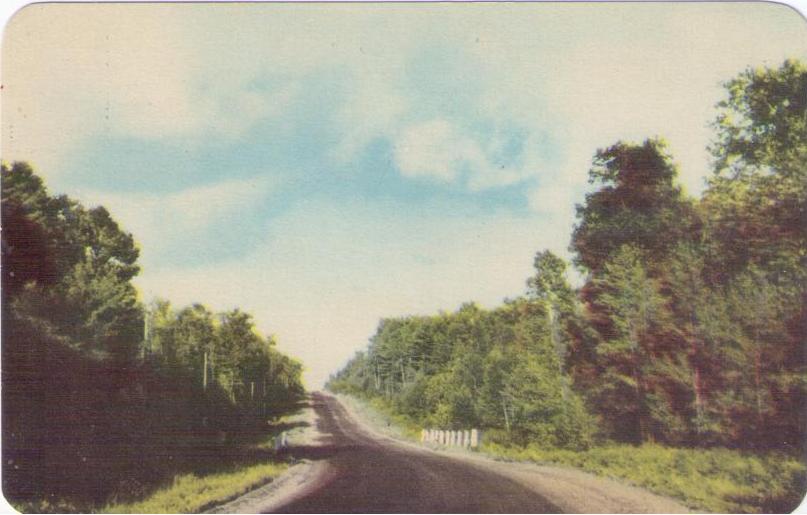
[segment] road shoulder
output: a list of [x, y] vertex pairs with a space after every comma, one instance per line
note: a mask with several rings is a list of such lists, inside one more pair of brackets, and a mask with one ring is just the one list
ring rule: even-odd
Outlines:
[[[329, 470], [327, 461], [302, 459], [272, 481], [237, 498], [209, 509], [205, 513], [221, 514], [226, 513], [238, 514], [270, 512], [279, 507], [307, 494], [312, 485], [318, 485], [327, 477]], [[302, 447], [317, 446], [325, 436], [317, 428], [317, 416], [312, 406], [308, 405], [298, 413], [288, 419], [289, 423], [298, 426], [286, 432], [288, 447]]]

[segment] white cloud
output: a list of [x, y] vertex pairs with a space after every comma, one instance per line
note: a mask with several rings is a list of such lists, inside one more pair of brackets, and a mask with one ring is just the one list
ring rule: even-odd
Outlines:
[[[502, 154], [502, 142], [495, 134], [484, 142], [468, 135], [457, 125], [443, 119], [434, 119], [404, 127], [396, 138], [393, 152], [395, 164], [403, 176], [414, 178], [429, 178], [438, 182], [450, 183], [464, 179], [467, 187], [470, 191], [480, 191], [514, 184], [536, 175], [541, 171], [538, 158], [528, 142], [526, 151], [520, 151], [525, 161], [517, 166], [497, 162], [496, 156]], [[508, 161], [514, 157], [507, 155]]]
[[415, 125], [404, 130], [395, 145], [394, 150], [395, 161], [402, 174], [409, 177], [430, 177], [443, 182], [450, 182], [458, 176], [458, 169], [462, 166], [477, 166], [482, 159], [481, 152], [473, 142], [459, 134], [449, 122], [438, 119]]
[[31, 4], [17, 13], [4, 32], [2, 70], [4, 87], [2, 134], [3, 158], [33, 161], [46, 178], [57, 177], [66, 156], [90, 137], [108, 135], [160, 140], [179, 138], [198, 142], [212, 138], [234, 140], [263, 118], [279, 116], [294, 99], [299, 85], [285, 81], [266, 91], [258, 91], [251, 84], [264, 71], [264, 63], [256, 55], [243, 52], [223, 69], [212, 66], [222, 53], [206, 53], [205, 37], [194, 32], [190, 7], [168, 4], [60, 4]]
[[108, 208], [125, 231], [131, 232], [142, 249], [141, 262], [147, 266], [159, 266], [151, 256], [158, 256], [166, 250], [189, 241], [197, 243], [203, 242], [207, 231], [212, 224], [230, 221], [263, 203], [280, 185], [265, 175], [250, 179], [229, 180], [170, 193], [123, 193], [82, 190], [71, 191], [71, 196], [88, 206], [102, 205]]
[[[385, 5], [293, 5], [86, 4], [82, 5], [34, 4], [22, 10], [7, 27], [3, 51], [4, 100], [3, 121], [3, 149], [5, 159], [32, 159], [45, 174], [56, 175], [61, 157], [83, 139], [104, 131], [141, 137], [236, 138], [262, 118], [280, 116], [296, 96], [295, 85], [324, 69], [344, 71], [347, 98], [334, 120], [342, 127], [343, 140], [333, 154], [345, 162], [377, 137], [394, 139], [424, 120], [441, 118], [440, 113], [423, 114], [404, 85], [411, 64], [424, 49], [451, 48], [464, 59], [462, 82], [455, 85], [457, 93], [478, 95], [468, 114], [517, 121], [530, 131], [571, 131], [568, 143], [584, 149], [588, 160], [595, 148], [625, 137], [666, 136], [682, 166], [684, 182], [697, 193], [708, 161], [703, 149], [710, 136], [711, 107], [721, 94], [719, 83], [749, 64], [776, 64], [788, 55], [805, 56], [804, 21], [786, 7], [776, 4], [573, 4]], [[469, 186], [481, 189], [516, 182], [526, 174], [569, 174], [569, 166], [537, 171], [522, 167], [501, 172], [501, 167], [477, 165], [481, 171]], [[485, 154], [487, 142], [476, 140], [463, 153], [470, 162]], [[443, 163], [430, 172], [443, 179], [457, 174]], [[270, 77], [270, 91], [256, 91], [253, 83]], [[428, 171], [421, 163], [411, 170]]]

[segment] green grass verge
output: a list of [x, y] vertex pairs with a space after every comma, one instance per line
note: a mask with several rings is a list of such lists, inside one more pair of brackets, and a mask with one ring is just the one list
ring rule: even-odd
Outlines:
[[412, 441], [420, 441], [421, 426], [407, 417], [396, 412], [393, 407], [380, 398], [367, 399], [343, 394], [339, 394], [339, 399], [364, 420], [379, 431], [401, 438]]
[[197, 513], [236, 498], [254, 489], [267, 483], [285, 471], [291, 465], [274, 457], [272, 451], [275, 437], [288, 426], [293, 425], [296, 419], [296, 415], [287, 415], [275, 420], [264, 437], [247, 448], [247, 457], [241, 460], [223, 457], [221, 470], [204, 473], [188, 473], [174, 476], [172, 484], [152, 492], [142, 499], [136, 501], [123, 503], [112, 503], [102, 508], [101, 513]]
[[726, 449], [697, 449], [673, 448], [649, 444], [638, 447], [626, 445], [612, 445], [592, 448], [586, 451], [572, 451], [534, 447], [520, 448], [508, 447], [492, 443], [484, 443], [481, 451], [494, 457], [574, 467], [602, 476], [619, 479], [663, 495], [681, 500], [692, 509], [716, 512], [741, 513], [770, 512], [790, 512], [797, 507], [804, 495], [807, 470], [804, 463], [795, 458], [777, 453], [755, 454]]
[[379, 413], [386, 421], [390, 427], [396, 428], [400, 435], [408, 440], [419, 441], [421, 432], [421, 426], [406, 416], [398, 413], [388, 404], [380, 399], [373, 399], [370, 403], [370, 407]]
[[265, 463], [244, 468], [236, 471], [199, 476], [192, 474], [176, 476], [172, 485], [157, 491], [144, 500], [134, 503], [110, 505], [104, 509], [102, 513], [197, 513], [214, 505], [237, 497], [269, 481], [283, 472], [289, 465], [282, 463]]

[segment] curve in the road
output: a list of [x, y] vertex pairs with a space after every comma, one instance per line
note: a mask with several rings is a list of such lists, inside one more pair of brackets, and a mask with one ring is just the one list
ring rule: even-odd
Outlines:
[[315, 393], [311, 400], [318, 416], [318, 430], [331, 436], [325, 446], [308, 449], [291, 449], [297, 457], [328, 458], [328, 473], [324, 474], [317, 485], [311, 485], [303, 495], [273, 510], [279, 513], [557, 513], [559, 509], [540, 495], [510, 479], [467, 463], [424, 451], [418, 451], [374, 438], [363, 431], [350, 417], [336, 400], [328, 396]]

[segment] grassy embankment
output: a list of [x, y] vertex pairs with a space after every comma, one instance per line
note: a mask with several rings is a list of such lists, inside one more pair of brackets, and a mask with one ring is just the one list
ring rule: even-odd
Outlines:
[[202, 471], [175, 475], [171, 483], [163, 486], [134, 501], [108, 504], [100, 511], [106, 513], [197, 513], [233, 499], [253, 489], [272, 481], [289, 467], [287, 459], [273, 452], [274, 438], [282, 432], [305, 424], [297, 420], [297, 415], [287, 415], [272, 423], [264, 438], [248, 445], [240, 446], [238, 453], [222, 455], [220, 467], [204, 467]]
[[[493, 458], [574, 467], [599, 476], [615, 479], [680, 501], [694, 510], [714, 512], [789, 512], [797, 507], [804, 495], [807, 481], [807, 469], [804, 462], [795, 457], [779, 453], [754, 453], [722, 448], [702, 449], [676, 448], [652, 444], [638, 446], [614, 444], [605, 444], [583, 451], [556, 449], [543, 449], [535, 446], [521, 447], [483, 441], [480, 452]], [[369, 422], [385, 432], [398, 435], [410, 440], [418, 440], [421, 427], [411, 419], [395, 412], [393, 408], [379, 399], [367, 401], [354, 399], [351, 406]]]
[[[176, 439], [172, 446], [162, 446], [154, 449], [138, 448], [142, 454], [143, 469], [131, 469], [129, 479], [120, 482], [111, 489], [107, 484], [101, 500], [94, 500], [86, 492], [92, 484], [100, 484], [97, 471], [93, 467], [76, 471], [78, 479], [74, 485], [72, 495], [43, 494], [38, 485], [33, 485], [41, 493], [25, 500], [11, 497], [5, 492], [7, 500], [20, 513], [196, 513], [228, 501], [269, 482], [288, 468], [293, 463], [293, 457], [274, 451], [274, 440], [283, 431], [295, 432], [307, 424], [297, 406], [297, 410], [276, 418], [269, 423], [251, 428], [244, 432], [227, 435], [223, 440], [196, 437]], [[111, 470], [109, 466], [102, 470]]]
[[337, 394], [339, 400], [375, 429], [380, 432], [391, 436], [410, 441], [419, 441], [421, 432], [421, 426], [406, 416], [398, 413], [388, 404], [380, 399], [360, 399], [352, 396]]
[[217, 504], [230, 500], [268, 482], [283, 472], [289, 466], [284, 463], [264, 463], [232, 471], [199, 476], [192, 473], [175, 477], [173, 484], [157, 491], [141, 501], [107, 506], [102, 512], [109, 513], [197, 513]]
[[270, 425], [264, 438], [250, 444], [239, 446], [237, 453], [225, 453], [220, 458], [218, 467], [205, 466], [196, 472], [175, 475], [172, 482], [150, 492], [139, 499], [119, 503], [111, 502], [99, 511], [106, 513], [197, 513], [233, 499], [253, 489], [272, 481], [289, 467], [288, 459], [273, 452], [274, 439], [280, 432], [304, 425], [295, 415], [286, 415]]

